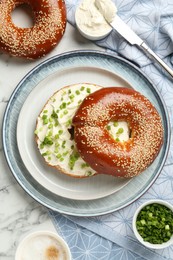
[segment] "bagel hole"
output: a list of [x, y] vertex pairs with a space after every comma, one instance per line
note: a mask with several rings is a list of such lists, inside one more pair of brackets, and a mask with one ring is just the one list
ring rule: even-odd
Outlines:
[[124, 121], [110, 121], [107, 126], [107, 129], [110, 135], [115, 141], [120, 142], [118, 141], [123, 142], [128, 141], [131, 137], [132, 132], [129, 126], [129, 123]]
[[13, 23], [17, 26], [21, 28], [29, 28], [33, 27], [34, 23], [34, 17], [32, 9], [30, 5], [26, 3], [16, 6], [16, 8], [12, 11], [11, 15]]

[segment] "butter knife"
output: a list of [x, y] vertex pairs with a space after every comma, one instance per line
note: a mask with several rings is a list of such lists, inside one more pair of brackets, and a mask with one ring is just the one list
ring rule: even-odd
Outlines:
[[122, 36], [132, 45], [136, 45], [142, 49], [146, 54], [159, 64], [173, 77], [173, 70], [169, 68], [169, 66], [151, 50], [147, 44], [128, 26], [118, 15], [116, 15], [113, 21], [109, 23], [112, 27], [114, 29]]

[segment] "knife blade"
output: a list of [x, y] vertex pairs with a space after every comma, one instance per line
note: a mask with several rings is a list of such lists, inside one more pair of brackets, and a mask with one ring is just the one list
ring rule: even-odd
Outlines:
[[140, 48], [150, 57], [155, 61], [161, 65], [173, 78], [173, 71], [160, 57], [156, 55], [144, 41], [128, 26], [118, 15], [116, 15], [113, 21], [109, 23], [113, 29], [114, 29], [124, 38], [132, 45], [136, 45]]

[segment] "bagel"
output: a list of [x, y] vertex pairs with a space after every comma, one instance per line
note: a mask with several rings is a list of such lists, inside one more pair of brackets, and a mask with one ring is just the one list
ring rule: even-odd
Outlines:
[[[138, 175], [146, 169], [154, 160], [159, 152], [163, 142], [163, 128], [161, 118], [156, 109], [148, 99], [138, 92], [130, 88], [116, 87], [108, 87], [99, 89], [85, 98], [73, 118], [72, 123], [74, 127], [74, 138], [78, 152], [85, 162], [89, 164], [91, 168], [100, 174], [106, 174], [118, 177], [130, 178]], [[128, 124], [129, 132], [129, 136], [127, 140], [121, 141], [111, 134], [110, 130], [115, 123], [119, 124], [122, 120]], [[119, 128], [119, 135], [123, 132], [123, 128]]]
[[75, 177], [79, 177], [79, 178], [91, 176], [97, 173], [80, 157], [80, 156], [76, 148], [75, 142], [73, 138], [73, 130], [71, 122], [73, 117], [77, 110], [80, 104], [84, 98], [94, 91], [98, 90], [100, 87], [93, 84], [83, 84], [76, 84], [64, 87], [59, 90], [51, 96], [38, 116], [36, 124], [35, 135], [35, 139], [40, 153], [49, 167], [50, 166], [53, 167], [62, 173]]
[[[63, 36], [65, 30], [66, 24], [66, 11], [65, 4], [63, 0], [0, 0], [0, 50], [8, 53], [13, 56], [21, 57], [30, 59], [34, 59], [39, 58], [45, 55], [53, 49]], [[33, 27], [29, 28], [21, 28], [15, 25], [12, 21], [11, 14], [14, 9], [19, 5], [24, 4], [24, 3], [29, 5], [32, 10], [34, 21]]]

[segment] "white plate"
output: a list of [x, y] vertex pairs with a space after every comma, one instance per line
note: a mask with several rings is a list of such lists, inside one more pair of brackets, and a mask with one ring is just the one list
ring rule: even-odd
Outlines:
[[47, 189], [52, 192], [62, 197], [80, 200], [98, 199], [109, 195], [123, 188], [131, 180], [127, 179], [122, 179], [104, 175], [98, 175], [88, 178], [83, 179], [75, 178], [62, 174], [55, 169], [47, 165], [41, 156], [34, 140], [34, 132], [36, 124], [36, 120], [40, 112], [47, 101], [56, 91], [62, 87], [76, 83], [95, 83], [104, 86], [117, 86], [132, 87], [126, 81], [117, 75], [106, 70], [93, 67], [74, 67], [76, 68], [63, 69], [46, 78], [37, 85], [27, 98], [21, 110], [18, 121], [17, 128], [17, 141], [20, 154], [24, 164], [34, 179]]
[[[89, 51], [77, 51], [60, 54], [43, 62], [30, 71], [19, 83], [11, 96], [6, 108], [2, 128], [2, 137], [4, 152], [7, 162], [12, 173], [21, 186], [30, 196], [43, 205], [50, 209], [66, 214], [77, 216], [93, 216], [107, 214], [120, 209], [128, 205], [144, 194], [155, 181], [163, 167], [168, 153], [170, 141], [170, 127], [168, 113], [164, 102], [161, 96], [153, 85], [141, 71], [131, 63], [119, 57], [107, 53], [95, 51]], [[93, 70], [96, 71], [104, 72], [104, 75], [100, 74], [97, 83], [103, 86], [103, 76], [107, 75], [105, 85], [110, 85], [114, 83], [118, 75], [130, 84], [136, 90], [140, 92], [148, 98], [158, 110], [162, 119], [164, 130], [164, 140], [162, 148], [159, 154], [151, 166], [138, 176], [134, 178], [126, 185], [118, 191], [111, 194], [111, 195], [96, 199], [90, 200], [76, 200], [60, 196], [46, 189], [37, 181], [33, 177], [24, 164], [19, 153], [17, 142], [17, 124], [22, 107], [25, 103], [30, 94], [38, 86], [44, 87], [44, 81], [49, 80], [49, 77], [55, 77], [57, 86], [52, 86], [53, 82], [49, 82], [49, 86], [51, 95], [54, 87], [57, 89], [62, 86], [65, 80], [65, 85], [81, 82], [85, 74], [86, 81], [89, 82], [88, 71], [92, 74], [90, 80], [95, 81]], [[27, 121], [21, 126], [26, 135], [21, 139], [25, 145], [25, 150], [27, 150], [26, 142], [26, 138], [29, 134], [33, 135], [34, 126], [30, 123], [36, 120], [30, 117], [31, 121]], [[41, 100], [35, 99], [33, 106], [33, 111], [42, 106], [45, 102], [43, 94]], [[68, 72], [75, 71], [77, 67], [78, 72], [76, 78]], [[24, 118], [31, 108], [30, 103]], [[32, 143], [34, 147], [33, 136], [31, 136]], [[23, 134], [21, 128], [18, 134]], [[47, 90], [45, 90], [46, 96], [48, 98]], [[75, 195], [80, 193], [75, 190]], [[72, 178], [70, 184], [72, 188]]]

